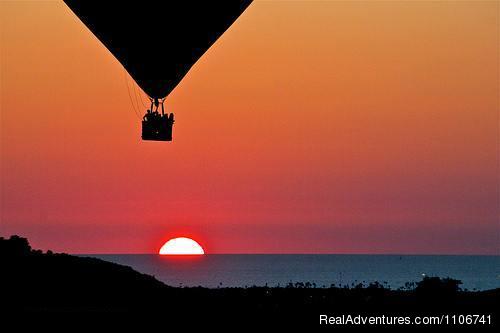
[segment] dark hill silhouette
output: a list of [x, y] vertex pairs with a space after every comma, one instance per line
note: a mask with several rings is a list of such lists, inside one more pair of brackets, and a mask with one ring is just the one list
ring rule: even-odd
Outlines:
[[33, 250], [25, 238], [13, 236], [8, 239], [0, 238], [0, 263], [1, 313], [19, 315], [23, 318], [42, 315], [46, 318], [67, 319], [69, 313], [78, 316], [78, 323], [87, 323], [98, 314], [109, 318], [119, 314], [124, 324], [123, 318], [148, 318], [147, 323], [159, 321], [171, 324], [214, 326], [228, 325], [287, 326], [295, 327], [303, 325], [310, 329], [319, 328], [319, 314], [339, 315], [343, 313], [358, 314], [432, 314], [491, 314], [497, 321], [499, 309], [500, 289], [477, 292], [459, 290], [460, 281], [429, 276], [416, 284], [408, 284], [404, 290], [392, 290], [379, 283], [364, 285], [323, 288], [316, 288], [312, 283], [297, 283], [279, 288], [260, 287], [240, 288], [176, 288], [168, 286], [148, 275], [139, 273], [129, 267], [91, 258]]

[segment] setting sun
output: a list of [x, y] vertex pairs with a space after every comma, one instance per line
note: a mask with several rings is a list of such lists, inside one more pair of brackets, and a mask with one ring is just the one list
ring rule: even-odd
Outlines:
[[175, 238], [171, 239], [164, 244], [159, 251], [159, 255], [203, 255], [204, 251], [202, 247], [195, 241], [189, 238], [184, 237]]

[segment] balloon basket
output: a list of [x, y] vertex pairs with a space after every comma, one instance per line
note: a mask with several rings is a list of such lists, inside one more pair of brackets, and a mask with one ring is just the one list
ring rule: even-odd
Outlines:
[[173, 121], [171, 121], [166, 117], [154, 120], [142, 120], [142, 140], [149, 141], [172, 141], [172, 137]]

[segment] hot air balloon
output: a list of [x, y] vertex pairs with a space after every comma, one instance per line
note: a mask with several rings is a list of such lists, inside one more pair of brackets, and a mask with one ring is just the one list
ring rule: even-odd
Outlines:
[[172, 141], [173, 114], [165, 114], [163, 104], [165, 99], [178, 84], [194, 64], [243, 12], [253, 0], [199, 1], [119, 1], [63, 0], [66, 4], [115, 57], [151, 100], [151, 106], [144, 116], [142, 123], [142, 140]]

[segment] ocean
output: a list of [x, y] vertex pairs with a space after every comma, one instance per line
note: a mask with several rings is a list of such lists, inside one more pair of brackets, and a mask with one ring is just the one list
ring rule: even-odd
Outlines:
[[192, 256], [162, 256], [151, 254], [116, 254], [96, 255], [85, 255], [128, 266], [140, 272], [155, 276], [159, 280], [171, 286], [233, 287], [258, 286], [285, 286], [289, 283], [302, 282], [315, 283], [317, 287], [328, 287], [333, 284], [338, 285], [365, 283], [377, 281], [395, 289], [404, 286], [405, 282], [419, 281], [425, 276], [451, 277], [463, 281], [462, 288], [470, 290], [486, 290], [500, 287], [500, 256], [413, 255], [320, 255], [242, 254]]

